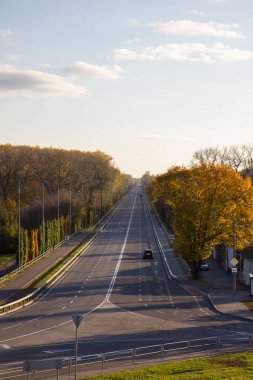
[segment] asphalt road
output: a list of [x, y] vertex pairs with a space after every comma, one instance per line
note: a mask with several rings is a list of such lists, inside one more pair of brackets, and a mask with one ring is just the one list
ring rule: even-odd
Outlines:
[[[252, 324], [216, 314], [204, 296], [192, 294], [186, 285], [166, 277], [162, 261], [157, 248], [148, 210], [149, 204], [141, 188], [137, 187], [125, 198], [112, 218], [93, 243], [52, 289], [35, 303], [21, 310], [0, 318], [0, 374], [3, 367], [6, 371], [17, 362], [27, 360], [74, 356], [75, 344], [75, 328], [71, 315], [81, 314], [85, 317], [79, 329], [79, 354], [84, 355], [179, 340], [183, 340], [229, 334], [241, 336], [245, 333], [252, 333]], [[142, 255], [144, 248], [153, 248], [154, 260], [143, 260]], [[180, 277], [181, 273], [178, 263], [171, 261], [171, 270]], [[162, 232], [154, 218], [155, 225], [161, 236]]]

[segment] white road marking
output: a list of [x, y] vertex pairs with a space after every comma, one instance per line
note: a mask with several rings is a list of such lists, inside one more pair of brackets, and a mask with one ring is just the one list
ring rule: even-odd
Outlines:
[[1, 347], [5, 349], [10, 349], [10, 346], [6, 344], [0, 344], [0, 348]]
[[64, 352], [75, 351], [74, 349], [65, 349], [61, 350], [54, 350], [42, 351], [43, 353], [52, 354]]
[[135, 198], [131, 213], [130, 217], [126, 234], [125, 238], [121, 251], [113, 276], [110, 284], [109, 287], [107, 294], [105, 298], [106, 301], [109, 301], [117, 276], [121, 262], [126, 245], [129, 233], [130, 227], [132, 220], [134, 209], [136, 201], [136, 198]]
[[63, 310], [67, 307], [65, 306], [61, 308], [63, 309], [61, 310]]
[[71, 300], [70, 303], [73, 303], [73, 300]]

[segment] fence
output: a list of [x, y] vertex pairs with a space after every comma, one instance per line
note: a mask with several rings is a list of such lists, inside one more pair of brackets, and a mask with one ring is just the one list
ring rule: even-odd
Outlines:
[[[231, 352], [232, 348], [237, 351], [248, 349], [253, 347], [253, 342], [252, 335], [242, 334], [235, 334], [231, 335], [226, 335], [171, 342], [122, 350], [96, 354], [80, 356], [78, 358], [78, 371], [92, 370], [94, 371], [103, 370], [120, 366], [126, 366], [153, 362], [175, 357], [182, 354], [197, 353], [209, 353]], [[0, 364], [0, 379], [10, 379], [15, 378], [24, 379], [28, 377], [23, 371], [23, 362], [16, 362], [9, 366], [6, 364]], [[63, 360], [63, 368], [60, 372], [63, 374], [73, 375], [75, 363], [75, 358], [71, 357], [66, 357], [61, 359]], [[35, 380], [38, 373], [40, 379], [55, 375], [52, 371], [39, 371], [33, 374]]]
[[[99, 223], [102, 224], [98, 231], [96, 233], [85, 245], [78, 253], [78, 254], [73, 257], [56, 273], [47, 281], [37, 289], [31, 293], [24, 297], [10, 303], [0, 306], [0, 316], [8, 313], [30, 304], [35, 299], [45, 290], [51, 285], [58, 281], [68, 268], [69, 269], [72, 265], [74, 265], [78, 258], [84, 253], [97, 237], [114, 215], [119, 207], [120, 203], [124, 201], [125, 197], [118, 201], [114, 207], [101, 219]], [[15, 275], [29, 266], [38, 260], [42, 258], [42, 254], [33, 260], [7, 275], [7, 276]], [[52, 250], [53, 249], [48, 250], [48, 251], [43, 253], [43, 257]], [[55, 248], [56, 248], [64, 242], [60, 242]], [[8, 280], [11, 278], [8, 276]], [[98, 224], [94, 226], [95, 228]]]

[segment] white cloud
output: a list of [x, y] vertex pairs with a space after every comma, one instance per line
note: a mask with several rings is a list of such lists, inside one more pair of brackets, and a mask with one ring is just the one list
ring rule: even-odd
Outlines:
[[48, 63], [40, 63], [39, 66], [45, 68], [52, 68], [52, 65]]
[[85, 94], [86, 90], [82, 87], [68, 82], [60, 76], [54, 75], [32, 70], [15, 68], [14, 66], [4, 64], [0, 64], [0, 96], [76, 96]]
[[212, 21], [207, 22], [203, 22], [187, 20], [181, 20], [177, 21], [171, 20], [172, 21], [158, 22], [147, 25], [155, 30], [155, 31], [167, 34], [173, 35], [196, 36], [210, 37], [229, 38], [233, 38], [237, 39], [244, 38], [243, 34], [238, 31], [240, 25], [234, 24], [223, 24]]
[[191, 141], [196, 141], [199, 139], [186, 136], [181, 136], [173, 135], [169, 136], [153, 134], [154, 135], [143, 135], [139, 136], [139, 138], [146, 139], [164, 140], [174, 140]]
[[0, 30], [0, 40], [5, 41], [7, 41], [11, 38], [12, 34], [10, 30]]
[[112, 67], [95, 65], [80, 61], [77, 61], [73, 64], [66, 65], [63, 67], [63, 71], [69, 74], [82, 76], [83, 75], [92, 77], [98, 79], [118, 79], [124, 72], [124, 71], [121, 67], [117, 65], [113, 65]]
[[7, 53], [6, 56], [9, 61], [17, 61], [21, 59], [22, 57], [22, 55], [15, 54], [11, 54]]
[[126, 40], [126, 44], [130, 44], [129, 45], [137, 43], [141, 41], [141, 39], [139, 38], [134, 38]]
[[178, 61], [185, 62], [183, 61], [194, 62], [235, 62], [248, 60], [253, 58], [253, 52], [248, 50], [243, 50], [230, 47], [221, 43], [216, 43], [209, 46], [201, 43], [181, 43], [177, 44], [168, 44], [155, 47], [146, 47], [139, 51], [122, 48], [123, 49], [115, 49], [113, 52], [115, 59], [123, 61], [123, 60], [128, 61]]
[[191, 10], [187, 13], [197, 16], [203, 16], [206, 14], [202, 11], [200, 11], [194, 9], [192, 10]]

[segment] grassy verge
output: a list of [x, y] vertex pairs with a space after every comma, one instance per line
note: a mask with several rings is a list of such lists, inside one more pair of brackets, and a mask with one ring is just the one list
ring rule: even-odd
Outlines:
[[41, 277], [34, 282], [33, 282], [31, 286], [35, 289], [39, 288], [41, 285], [47, 281], [56, 273], [69, 261], [81, 251], [90, 239], [94, 236], [95, 232], [91, 232], [93, 233], [89, 233], [89, 234], [82, 243], [75, 248], [64, 260], [58, 263], [49, 269], [49, 271], [47, 272]]
[[[94, 377], [98, 380], [173, 380], [217, 380], [224, 379], [243, 380], [252, 379], [253, 367], [253, 355], [250, 351], [245, 353], [229, 354], [197, 359], [151, 366], [134, 370], [123, 371], [116, 373]], [[92, 378], [84, 378], [86, 380]]]

